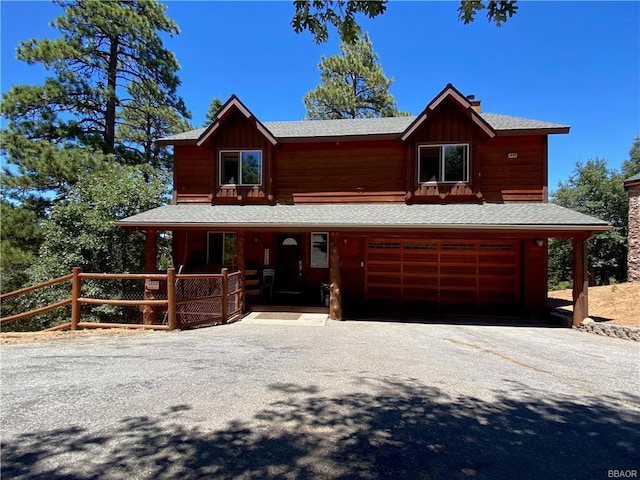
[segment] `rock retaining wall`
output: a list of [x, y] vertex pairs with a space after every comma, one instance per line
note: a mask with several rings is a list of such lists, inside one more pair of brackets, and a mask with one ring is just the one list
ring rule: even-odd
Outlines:
[[596, 323], [596, 322], [590, 319], [585, 319], [580, 326], [579, 329], [580, 330], [595, 334], [619, 338], [640, 342], [640, 328], [622, 326]]
[[628, 281], [635, 281], [640, 282], [640, 185], [635, 185], [628, 188], [629, 202], [628, 233]]
[[[606, 336], [640, 342], [640, 328], [599, 323], [590, 318], [586, 318], [577, 329], [581, 331]], [[568, 327], [572, 327], [572, 320], [571, 313], [561, 309], [555, 309], [550, 312], [551, 318], [563, 325]]]

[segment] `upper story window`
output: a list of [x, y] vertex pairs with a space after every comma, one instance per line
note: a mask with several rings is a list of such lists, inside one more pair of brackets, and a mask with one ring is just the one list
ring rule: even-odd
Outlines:
[[469, 176], [469, 144], [445, 144], [443, 145], [422, 145], [418, 147], [418, 183], [439, 182], [468, 182]]
[[219, 173], [220, 185], [230, 185], [253, 186], [262, 184], [262, 151], [258, 150], [225, 150], [220, 152], [219, 163]]

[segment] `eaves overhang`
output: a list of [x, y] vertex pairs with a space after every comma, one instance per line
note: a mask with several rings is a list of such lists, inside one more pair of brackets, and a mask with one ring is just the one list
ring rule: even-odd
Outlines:
[[223, 229], [265, 231], [310, 231], [315, 230], [379, 232], [387, 231], [418, 232], [516, 232], [532, 234], [537, 232], [544, 236], [550, 236], [554, 233], [579, 233], [590, 234], [608, 231], [612, 227], [604, 221], [552, 204], [479, 204], [409, 205], [401, 203], [381, 203], [377, 204], [307, 204], [285, 205], [170, 205], [158, 208], [121, 220], [117, 224], [123, 228], [169, 230], [182, 229]]
[[565, 126], [561, 127], [544, 128], [528, 129], [510, 129], [496, 130], [496, 136], [519, 136], [534, 135], [557, 134], [567, 134], [570, 130], [570, 126]]

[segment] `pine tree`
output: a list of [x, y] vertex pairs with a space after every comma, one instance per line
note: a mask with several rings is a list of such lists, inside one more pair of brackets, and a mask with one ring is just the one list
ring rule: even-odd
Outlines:
[[[80, 210], [87, 199], [77, 195], [78, 189], [89, 188], [96, 197], [113, 202], [113, 212], [124, 212], [129, 208], [118, 203], [131, 201], [142, 188], [139, 183], [127, 181], [134, 177], [133, 170], [118, 170], [122, 164], [135, 165], [136, 178], [142, 178], [149, 187], [165, 192], [167, 188], [166, 174], [170, 159], [166, 150], [154, 144], [153, 139], [187, 129], [190, 115], [176, 90], [180, 83], [176, 73], [179, 67], [175, 56], [164, 47], [161, 35], [177, 35], [178, 26], [165, 15], [166, 7], [155, 0], [107, 1], [85, 0], [55, 1], [64, 11], [53, 23], [60, 33], [58, 38], [23, 41], [17, 49], [17, 57], [31, 64], [42, 64], [51, 74], [41, 85], [15, 85], [4, 95], [0, 106], [2, 115], [7, 121], [2, 133], [0, 152], [6, 161], [2, 177], [2, 289], [12, 289], [41, 280], [28, 265], [62, 265], [58, 257], [62, 249], [43, 248], [55, 237], [49, 234], [57, 206], [65, 205], [65, 212]], [[92, 259], [109, 260], [103, 249], [116, 249], [116, 243], [101, 229], [92, 237], [91, 222], [79, 222], [68, 231], [83, 259], [71, 256], [65, 261], [84, 265]], [[143, 249], [139, 240], [128, 244], [131, 258], [141, 257]], [[99, 182], [99, 178], [111, 178], [110, 182], [122, 186], [117, 198], [109, 193], [109, 182]], [[124, 266], [113, 263], [103, 267], [118, 270]], [[56, 275], [50, 268], [44, 273]]]
[[121, 159], [122, 163], [150, 165], [167, 172], [173, 167], [172, 157], [166, 148], [157, 144], [155, 140], [160, 138], [192, 129], [191, 125], [179, 111], [162, 101], [162, 96], [155, 92], [155, 85], [147, 80], [129, 85], [127, 89], [132, 101], [126, 104], [121, 111], [121, 120], [116, 131], [116, 139], [120, 143], [122, 151]]
[[401, 116], [408, 114], [398, 111], [395, 100], [388, 90], [394, 80], [386, 77], [378, 61], [378, 55], [374, 52], [372, 43], [366, 33], [353, 44], [342, 42], [340, 46], [341, 54], [329, 57], [322, 57], [319, 66], [321, 73], [321, 84], [305, 95], [304, 101], [307, 110], [306, 119], [332, 119]]
[[205, 120], [203, 126], [203, 127], [207, 127], [213, 123], [216, 119], [217, 112], [219, 111], [222, 106], [222, 101], [218, 97], [214, 97], [211, 101], [207, 112], [205, 116]]
[[[109, 158], [129, 163], [143, 162], [149, 159], [149, 145], [126, 130], [117, 135], [118, 125], [131, 109], [146, 105], [156, 108], [155, 123], [180, 124], [190, 115], [176, 90], [180, 83], [176, 73], [179, 67], [174, 55], [164, 47], [160, 34], [177, 35], [178, 26], [164, 14], [167, 7], [154, 0], [114, 1], [78, 0], [71, 2], [54, 0], [65, 12], [52, 23], [62, 35], [54, 39], [31, 40], [20, 43], [16, 55], [27, 63], [44, 65], [52, 74], [42, 85], [15, 85], [3, 96], [2, 114], [8, 121], [3, 136], [2, 152], [11, 168], [6, 171], [8, 193], [27, 190], [36, 195], [51, 190], [56, 194], [59, 184], [74, 183], [77, 174], [92, 166], [86, 163], [95, 157], [94, 152], [115, 155]], [[143, 153], [132, 156], [132, 148]], [[128, 128], [141, 129], [145, 127], [128, 125]], [[78, 148], [85, 153], [70, 152]]]

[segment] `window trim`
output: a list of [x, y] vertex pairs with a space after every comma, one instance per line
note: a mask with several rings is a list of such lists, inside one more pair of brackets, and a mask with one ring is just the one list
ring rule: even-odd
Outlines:
[[[458, 184], [462, 183], [466, 184], [470, 182], [470, 143], [463, 143], [455, 142], [453, 143], [422, 143], [417, 145], [416, 169], [417, 175], [416, 179], [418, 185], [451, 184]], [[463, 177], [463, 180], [444, 180], [445, 172], [445, 157], [444, 155], [445, 147], [461, 147], [466, 147], [466, 159]], [[434, 147], [438, 147], [440, 151], [439, 156], [439, 176], [443, 177], [436, 180], [420, 181], [420, 163], [420, 153], [422, 148], [432, 148]]]
[[[263, 179], [264, 153], [262, 149], [220, 149], [218, 152], [218, 187], [258, 187], [263, 185]], [[248, 184], [242, 182], [242, 157], [243, 153], [248, 153], [251, 152], [260, 152], [260, 178], [258, 183], [252, 183]], [[237, 153], [239, 166], [238, 171], [239, 177], [240, 177], [236, 183], [223, 183], [222, 180], [223, 158], [223, 153]]]
[[[236, 243], [237, 241], [237, 232], [227, 232], [211, 231], [207, 231], [206, 246], [206, 265], [218, 265], [218, 263], [212, 263], [210, 256], [211, 251], [210, 248], [210, 234], [222, 234], [222, 241], [221, 245], [222, 251], [220, 252], [221, 260], [221, 267], [224, 268], [226, 264], [225, 263], [225, 249], [226, 239], [227, 235], [232, 235], [236, 237]], [[232, 257], [232, 263], [234, 263]]]
[[[330, 243], [329, 245], [330, 239], [329, 232], [311, 232], [310, 237], [310, 243], [309, 264], [310, 268], [315, 269], [325, 269], [329, 268], [330, 259], [329, 261], [330, 253]], [[314, 235], [324, 235], [326, 239], [327, 250], [326, 253], [326, 264], [320, 265], [314, 265], [313, 258], [313, 254], [314, 248], [313, 241]]]

